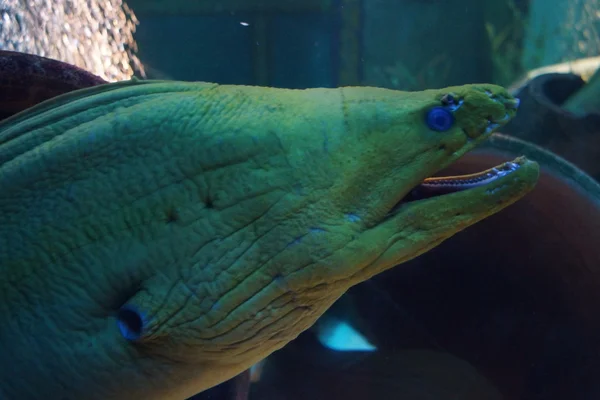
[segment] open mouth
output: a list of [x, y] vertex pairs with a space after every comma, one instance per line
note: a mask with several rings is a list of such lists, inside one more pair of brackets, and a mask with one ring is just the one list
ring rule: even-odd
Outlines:
[[396, 211], [402, 204], [415, 201], [441, 196], [452, 193], [464, 191], [491, 184], [519, 170], [526, 160], [523, 156], [512, 161], [507, 162], [481, 172], [465, 175], [426, 178], [423, 182], [414, 188], [393, 208], [391, 212]]

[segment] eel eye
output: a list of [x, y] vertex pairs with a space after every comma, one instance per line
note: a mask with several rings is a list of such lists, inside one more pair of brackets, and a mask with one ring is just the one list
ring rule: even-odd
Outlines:
[[128, 340], [133, 341], [140, 339], [143, 333], [145, 324], [144, 319], [140, 313], [134, 308], [128, 306], [124, 306], [117, 312], [117, 321], [118, 327], [123, 337]]
[[436, 131], [447, 131], [453, 126], [454, 122], [454, 117], [452, 113], [448, 110], [442, 107], [434, 107], [427, 112], [426, 118], [426, 122], [429, 128]]

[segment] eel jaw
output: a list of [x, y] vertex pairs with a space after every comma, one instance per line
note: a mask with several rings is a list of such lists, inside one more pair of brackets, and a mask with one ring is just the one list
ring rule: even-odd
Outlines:
[[[347, 282], [352, 286], [388, 269], [412, 259], [433, 248], [460, 231], [500, 211], [523, 197], [534, 188], [539, 177], [539, 164], [522, 156], [512, 161], [473, 175], [426, 179], [407, 196], [396, 204], [378, 224], [364, 231], [360, 240], [339, 253], [339, 265], [345, 265], [356, 270], [350, 271], [337, 267], [331, 281]], [[418, 192], [424, 188], [429, 189], [428, 193]], [[351, 258], [356, 262], [347, 262]], [[349, 275], [350, 279], [344, 280]]]
[[424, 181], [414, 188], [388, 212], [388, 217], [394, 214], [406, 203], [416, 202], [447, 195], [452, 193], [463, 192], [486, 186], [489, 186], [501, 183], [497, 181], [503, 180], [516, 173], [524, 166], [530, 164], [535, 164], [523, 157], [520, 157], [514, 160], [504, 163], [481, 172], [465, 175], [426, 178]]
[[401, 202], [407, 202], [444, 195], [450, 193], [466, 190], [477, 187], [482, 186], [513, 172], [520, 168], [523, 161], [518, 159], [513, 161], [509, 161], [481, 172], [465, 175], [426, 178], [423, 182], [413, 189], [403, 198]]

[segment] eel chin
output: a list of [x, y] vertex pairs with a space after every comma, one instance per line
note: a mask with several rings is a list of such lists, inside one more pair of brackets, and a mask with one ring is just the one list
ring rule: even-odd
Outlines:
[[518, 158], [516, 159], [499, 165], [481, 172], [465, 175], [434, 177], [427, 178], [423, 182], [413, 189], [401, 200], [400, 204], [408, 202], [420, 200], [475, 188], [491, 183], [516, 171], [522, 166], [524, 158]]

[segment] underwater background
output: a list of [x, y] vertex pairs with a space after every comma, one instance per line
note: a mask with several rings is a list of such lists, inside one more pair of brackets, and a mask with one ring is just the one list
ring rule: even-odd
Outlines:
[[543, 166], [539, 186], [522, 201], [447, 240], [434, 250], [352, 288], [310, 330], [239, 377], [198, 395], [194, 399], [232, 400], [369, 399], [435, 400], [600, 400], [600, 137], [600, 0], [89, 0], [0, 0], [0, 48], [41, 55], [74, 64], [112, 82], [130, 78], [198, 81], [291, 88], [372, 86], [411, 91], [482, 82], [504, 85], [522, 100], [518, 116], [483, 146], [440, 174], [457, 175], [483, 169], [524, 154]]

